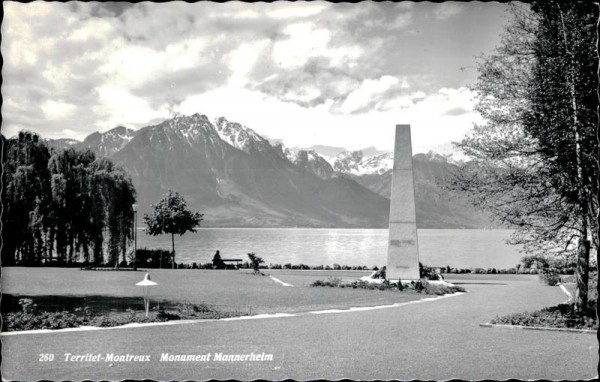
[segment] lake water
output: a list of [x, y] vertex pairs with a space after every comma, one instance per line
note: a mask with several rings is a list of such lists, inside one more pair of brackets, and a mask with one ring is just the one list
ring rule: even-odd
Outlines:
[[[253, 252], [264, 259], [266, 264], [305, 264], [313, 266], [336, 264], [354, 266], [381, 266], [386, 264], [388, 229], [355, 229], [251, 228], [199, 228], [197, 232], [175, 237], [176, 261], [187, 263], [205, 263], [211, 261], [216, 250], [220, 250], [222, 258], [237, 258], [247, 260], [246, 253]], [[516, 266], [523, 255], [518, 252], [518, 248], [505, 243], [512, 232], [511, 230], [474, 230], [422, 229], [417, 231], [421, 263], [431, 266], [447, 266], [462, 268], [478, 267], [487, 268], [508, 268]], [[141, 226], [138, 230], [138, 248], [154, 248], [171, 249], [171, 237], [167, 235], [153, 237], [146, 235]]]

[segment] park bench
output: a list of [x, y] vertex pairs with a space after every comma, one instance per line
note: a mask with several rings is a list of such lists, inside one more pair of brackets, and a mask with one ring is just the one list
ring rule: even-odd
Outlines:
[[235, 262], [235, 265], [236, 269], [240, 269], [239, 268], [240, 263], [244, 260], [240, 259], [223, 259], [221, 260], [225, 263], [230, 262], [232, 263]]

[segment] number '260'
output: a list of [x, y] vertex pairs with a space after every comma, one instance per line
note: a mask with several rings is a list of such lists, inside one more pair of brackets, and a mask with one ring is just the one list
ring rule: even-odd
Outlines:
[[53, 361], [54, 357], [54, 354], [50, 353], [43, 353], [39, 354], [39, 362], [49, 362]]

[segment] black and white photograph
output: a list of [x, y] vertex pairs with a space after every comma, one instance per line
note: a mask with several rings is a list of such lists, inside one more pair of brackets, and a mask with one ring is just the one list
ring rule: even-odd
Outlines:
[[3, 1], [0, 49], [2, 56], [0, 161], [1, 369], [2, 381], [241, 380], [594, 380], [599, 376], [598, 293], [599, 94], [598, 35], [600, 4], [588, 1], [468, 2], [363, 1], [347, 3], [321, 1], [223, 2], [36, 2]]

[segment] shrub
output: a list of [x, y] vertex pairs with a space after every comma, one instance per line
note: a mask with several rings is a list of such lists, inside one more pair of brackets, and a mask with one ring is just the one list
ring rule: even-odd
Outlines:
[[[357, 280], [347, 283], [342, 282], [338, 277], [330, 277], [327, 281], [317, 280], [310, 285], [314, 287], [334, 287], [360, 289], [377, 290], [383, 291], [386, 290], [396, 290], [402, 291], [408, 287], [400, 283], [391, 283], [387, 280], [380, 284], [375, 284], [360, 280]], [[466, 292], [464, 288], [457, 286], [438, 285], [427, 283], [429, 282], [420, 280], [416, 282], [411, 280], [408, 288], [414, 290], [419, 293], [423, 292], [427, 294], [440, 295], [449, 294], [459, 292]]]
[[424, 287], [421, 281], [419, 280], [414, 283], [414, 289], [418, 292], [420, 293], [424, 288]]
[[557, 270], [553, 269], [546, 269], [539, 273], [539, 279], [545, 283], [546, 284], [551, 286], [555, 286], [559, 284], [561, 280], [561, 278]]
[[172, 266], [173, 257], [171, 252], [167, 250], [159, 249], [153, 249], [141, 248], [136, 250], [136, 255], [137, 267], [150, 268], [160, 268], [161, 264], [161, 257], [162, 259], [162, 268], [171, 268]]
[[333, 269], [336, 270], [341, 270], [341, 266], [338, 264], [333, 264]]
[[595, 312], [596, 306], [596, 301], [594, 300], [589, 302], [588, 306], [584, 312], [577, 312], [574, 308], [574, 304], [561, 304], [530, 313], [528, 312], [518, 313], [492, 319], [490, 323], [495, 324], [520, 325], [524, 326], [543, 327], [569, 328], [598, 330], [598, 324]]
[[156, 316], [157, 320], [162, 321], [176, 320], [180, 320], [181, 318], [180, 314], [168, 312], [161, 308], [158, 312]]
[[380, 270], [379, 269], [377, 266], [373, 266], [371, 269], [371, 270], [376, 271]]
[[288, 264], [284, 264], [283, 269], [292, 269], [292, 267], [290, 263], [286, 263]]
[[424, 282], [419, 284], [421, 284], [426, 294], [441, 295], [448, 294], [452, 294], [458, 292], [466, 292], [466, 290], [459, 286], [438, 285], [427, 283], [429, 282]]

